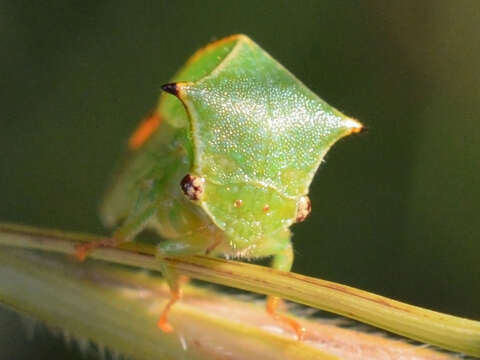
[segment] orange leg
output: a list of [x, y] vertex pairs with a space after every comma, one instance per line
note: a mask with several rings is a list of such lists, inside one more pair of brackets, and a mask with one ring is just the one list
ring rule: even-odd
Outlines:
[[145, 214], [141, 214], [135, 221], [126, 224], [119, 228], [113, 233], [111, 237], [102, 239], [97, 241], [94, 241], [78, 244], [75, 247], [75, 255], [76, 259], [80, 261], [84, 261], [88, 254], [95, 250], [99, 248], [111, 248], [116, 247], [121, 244], [132, 239], [134, 235], [138, 233], [150, 215], [150, 212], [146, 212]]
[[157, 323], [158, 328], [167, 333], [174, 331], [172, 327], [168, 322], [168, 315], [172, 307], [176, 302], [182, 298], [183, 294], [181, 288], [181, 286], [189, 281], [189, 277], [184, 275], [178, 275], [176, 280], [175, 285], [170, 291], [170, 298], [165, 306], [159, 319]]
[[84, 261], [88, 254], [96, 249], [101, 248], [115, 247], [122, 242], [116, 239], [112, 237], [113, 238], [106, 238], [101, 240], [78, 244], [75, 247], [75, 256], [78, 261]]
[[[303, 340], [306, 330], [299, 322], [290, 317], [277, 313], [278, 306], [281, 300], [280, 298], [273, 296], [269, 296], [267, 300], [266, 309], [268, 314], [269, 314], [275, 319], [287, 325], [294, 330], [296, 334], [299, 341]], [[293, 261], [293, 250], [290, 242], [288, 242], [285, 247], [279, 251], [273, 256], [272, 267], [275, 269], [285, 271], [290, 271]], [[289, 232], [287, 235], [288, 236], [287, 240], [289, 240]]]
[[278, 306], [281, 299], [273, 296], [269, 296], [267, 300], [266, 309], [268, 314], [272, 316], [274, 319], [279, 321], [287, 325], [294, 330], [297, 336], [297, 340], [302, 341], [304, 338], [306, 330], [299, 322], [292, 318], [281, 314], [278, 314], [277, 311]]
[[170, 294], [170, 298], [166, 305], [165, 306], [159, 319], [157, 323], [158, 328], [160, 328], [163, 332], [168, 333], [172, 332], [173, 328], [168, 321], [168, 315], [170, 311], [172, 306], [179, 300], [182, 298], [182, 292], [180, 288], [178, 288], [174, 290], [171, 290]]

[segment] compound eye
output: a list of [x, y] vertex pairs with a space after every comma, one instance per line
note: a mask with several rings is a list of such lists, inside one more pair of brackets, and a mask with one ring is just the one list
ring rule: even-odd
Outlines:
[[303, 222], [311, 212], [311, 202], [308, 196], [301, 196], [297, 202], [297, 210], [296, 223]]
[[204, 186], [205, 180], [203, 177], [187, 174], [181, 181], [180, 185], [183, 192], [188, 199], [193, 201], [198, 200], [202, 197], [204, 190]]

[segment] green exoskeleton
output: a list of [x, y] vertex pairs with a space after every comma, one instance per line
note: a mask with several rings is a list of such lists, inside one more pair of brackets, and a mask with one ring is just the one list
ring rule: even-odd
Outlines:
[[[290, 226], [305, 219], [311, 207], [307, 194], [313, 177], [327, 150], [340, 138], [363, 129], [360, 123], [344, 115], [324, 102], [254, 42], [245, 35], [234, 35], [208, 45], [194, 54], [169, 83], [165, 85], [157, 107], [151, 116], [142, 122], [130, 139], [127, 161], [104, 199], [100, 215], [107, 226], [119, 226], [110, 239], [77, 247], [77, 256], [83, 259], [92, 248], [114, 245], [131, 240], [146, 227], [156, 230], [163, 239], [158, 246], [158, 257], [203, 254], [245, 259], [273, 257], [272, 268], [289, 271], [293, 261]], [[173, 294], [159, 321], [159, 327], [166, 331], [172, 330], [167, 319], [168, 309], [180, 296], [179, 275], [165, 264], [163, 272]], [[292, 326], [301, 339], [303, 328], [290, 318], [276, 314], [278, 299], [270, 297], [267, 302], [267, 311]]]

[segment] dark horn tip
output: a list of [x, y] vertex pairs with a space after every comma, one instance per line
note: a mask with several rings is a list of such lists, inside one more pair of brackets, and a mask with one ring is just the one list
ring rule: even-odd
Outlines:
[[178, 88], [177, 83], [169, 83], [161, 86], [162, 90], [164, 90], [164, 91], [174, 95], [177, 96], [178, 94]]

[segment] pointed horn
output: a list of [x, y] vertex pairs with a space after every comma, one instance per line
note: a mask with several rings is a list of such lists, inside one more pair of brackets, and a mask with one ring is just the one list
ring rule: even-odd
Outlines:
[[366, 131], [367, 129], [365, 126], [358, 121], [352, 118], [346, 118], [344, 121], [344, 126], [346, 127], [350, 130], [350, 134], [353, 133], [360, 133]]
[[179, 91], [179, 87], [177, 83], [168, 83], [161, 86], [162, 90], [173, 95], [178, 96]]

